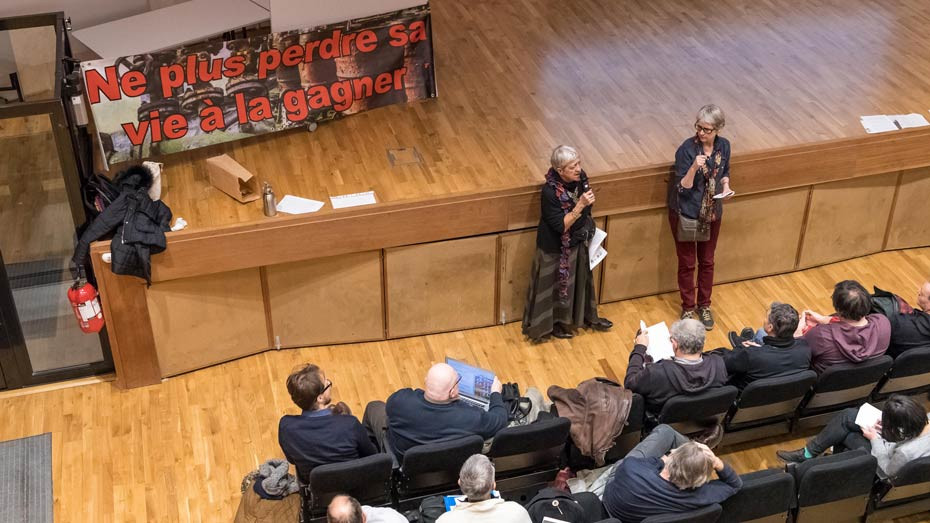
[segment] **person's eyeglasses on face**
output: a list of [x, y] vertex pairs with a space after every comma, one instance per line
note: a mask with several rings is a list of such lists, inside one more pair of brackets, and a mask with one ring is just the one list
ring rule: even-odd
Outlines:
[[702, 125], [696, 123], [694, 127], [697, 132], [703, 134], [710, 134], [716, 131], [717, 129], [712, 127], [708, 127], [700, 126]]

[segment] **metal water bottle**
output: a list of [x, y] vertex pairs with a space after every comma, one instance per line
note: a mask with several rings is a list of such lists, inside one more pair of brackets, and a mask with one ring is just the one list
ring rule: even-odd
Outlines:
[[264, 215], [271, 217], [277, 214], [275, 198], [273, 188], [268, 182], [263, 182], [263, 205]]

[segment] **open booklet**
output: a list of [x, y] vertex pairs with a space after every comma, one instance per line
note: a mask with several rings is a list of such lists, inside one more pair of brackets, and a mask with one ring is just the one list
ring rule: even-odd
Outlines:
[[649, 338], [649, 342], [647, 348], [647, 354], [652, 357], [653, 361], [659, 361], [663, 359], [670, 359], [674, 357], [674, 353], [671, 342], [669, 330], [667, 325], [664, 321], [646, 328], [645, 323], [641, 319], [640, 324], [640, 330], [644, 329], [648, 332]]
[[879, 409], [868, 403], [864, 403], [859, 409], [855, 421], [856, 425], [861, 427], [870, 428], [876, 425], [882, 418], [882, 411]]

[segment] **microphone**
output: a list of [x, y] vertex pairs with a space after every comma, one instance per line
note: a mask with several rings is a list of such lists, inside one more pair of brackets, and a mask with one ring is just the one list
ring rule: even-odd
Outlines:
[[585, 172], [584, 170], [580, 171], [579, 178], [582, 185], [582, 192], [586, 192], [590, 190], [590, 186], [589, 184], [588, 177]]

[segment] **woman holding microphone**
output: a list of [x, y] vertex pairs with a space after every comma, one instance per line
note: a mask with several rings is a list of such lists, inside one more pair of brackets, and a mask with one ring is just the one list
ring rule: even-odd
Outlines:
[[[723, 209], [722, 200], [731, 198], [734, 193], [730, 188], [730, 142], [718, 134], [725, 124], [724, 112], [713, 104], [704, 106], [698, 111], [694, 126], [696, 134], [683, 142], [676, 152], [675, 172], [669, 181], [668, 197], [669, 221], [675, 241], [678, 264], [677, 278], [681, 299], [682, 319], [699, 319], [707, 331], [714, 327], [714, 319], [711, 310], [711, 298], [714, 276], [714, 253], [719, 233]], [[697, 266], [697, 290], [695, 294], [694, 271]]]
[[546, 175], [546, 182], [542, 187], [541, 216], [537, 231], [537, 248], [533, 264], [522, 327], [523, 333], [536, 342], [549, 335], [564, 339], [573, 338], [573, 329], [583, 326], [605, 331], [612, 327], [612, 322], [597, 315], [597, 302], [595, 297], [592, 272], [589, 265], [588, 243], [593, 236], [595, 228], [591, 212], [596, 197], [587, 182], [587, 177], [581, 167], [580, 155], [573, 147], [562, 145], [555, 148], [551, 156], [551, 167]]

